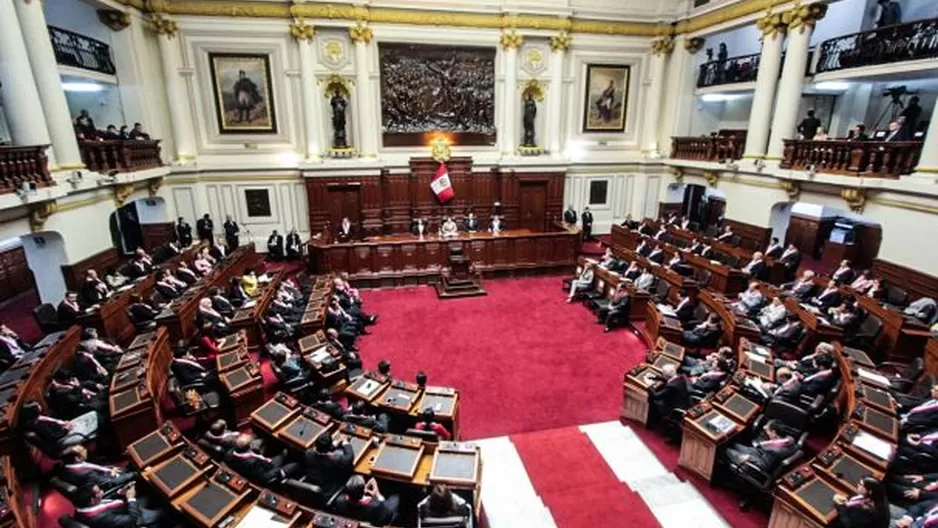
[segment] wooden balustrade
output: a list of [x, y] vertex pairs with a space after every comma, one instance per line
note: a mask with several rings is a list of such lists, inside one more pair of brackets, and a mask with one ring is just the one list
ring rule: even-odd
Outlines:
[[716, 137], [672, 137], [672, 147], [671, 158], [676, 159], [707, 161], [722, 161], [728, 159], [736, 160], [741, 158], [746, 139], [733, 136], [718, 136]]
[[79, 145], [83, 161], [89, 170], [103, 173], [113, 171], [128, 172], [161, 166], [159, 140], [122, 140], [84, 141], [80, 140]]
[[49, 145], [32, 146], [0, 147], [0, 193], [6, 193], [13, 192], [25, 182], [32, 182], [38, 187], [49, 185], [53, 183], [48, 164], [48, 159], [45, 152]]
[[812, 167], [818, 172], [855, 176], [893, 178], [912, 173], [917, 163], [923, 147], [923, 141], [892, 141], [806, 140], [784, 140], [784, 152], [780, 167], [785, 169], [806, 170]]

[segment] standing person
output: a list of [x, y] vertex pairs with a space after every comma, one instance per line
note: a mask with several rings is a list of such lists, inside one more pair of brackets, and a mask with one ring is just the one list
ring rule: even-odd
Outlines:
[[[912, 140], [915, 132], [922, 112], [922, 108], [919, 104], [920, 100], [918, 96], [911, 96], [908, 105], [900, 114], [900, 118], [904, 118], [901, 122], [900, 137], [907, 141]], [[890, 3], [896, 4], [894, 1]]]
[[589, 208], [590, 207], [585, 207], [583, 212], [581, 216], [581, 227], [583, 231], [584, 236], [584, 240], [592, 240], [592, 235], [593, 215]]
[[279, 234], [275, 229], [267, 240], [268, 260], [279, 261], [283, 259], [284, 255], [284, 241], [283, 236]]
[[901, 7], [898, 2], [891, 0], [876, 0], [881, 9], [879, 18], [876, 24], [877, 28], [880, 28], [901, 23]]
[[563, 218], [566, 223], [574, 226], [577, 222], [578, 215], [572, 204], [570, 204], [563, 214]]
[[302, 254], [302, 250], [300, 237], [295, 228], [293, 228], [288, 234], [286, 238], [286, 252], [288, 260], [296, 260], [300, 258]]
[[806, 117], [801, 122], [796, 129], [801, 135], [803, 139], [814, 139], [821, 124], [820, 120], [815, 117], [815, 110], [809, 110]]
[[214, 225], [209, 214], [205, 213], [202, 218], [197, 221], [196, 229], [199, 237], [200, 242], [211, 244], [213, 240]]
[[232, 219], [230, 215], [226, 215], [226, 220], [223, 225], [223, 228], [225, 232], [225, 237], [229, 252], [234, 251], [239, 245], [239, 234], [240, 230], [237, 222]]
[[176, 240], [181, 248], [188, 248], [192, 243], [192, 230], [190, 225], [181, 216], [177, 218], [177, 223], [174, 228], [175, 232]]

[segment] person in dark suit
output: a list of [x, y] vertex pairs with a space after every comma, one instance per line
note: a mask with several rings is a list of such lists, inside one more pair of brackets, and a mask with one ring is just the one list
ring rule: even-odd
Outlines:
[[300, 358], [284, 345], [272, 345], [269, 349], [273, 364], [277, 366], [280, 372], [280, 378], [283, 383], [289, 385], [309, 378], [309, 372], [301, 362]]
[[843, 284], [850, 285], [856, 277], [856, 273], [851, 266], [851, 262], [848, 260], [843, 260], [837, 270], [831, 275], [831, 279], [838, 284]]
[[795, 345], [795, 340], [799, 335], [803, 327], [797, 315], [789, 313], [786, 317], [786, 323], [766, 331], [762, 337], [765, 344], [774, 346], [785, 345]]
[[772, 472], [786, 458], [794, 454], [797, 449], [797, 445], [794, 438], [783, 426], [770, 419], [749, 446], [742, 443], [733, 444], [726, 449], [726, 456], [733, 465], [740, 466], [747, 463], [755, 466], [764, 472]]
[[782, 285], [783, 292], [796, 298], [801, 302], [807, 302], [812, 299], [816, 288], [814, 281], [815, 273], [810, 270], [805, 270], [799, 280], [788, 284]]
[[108, 385], [110, 378], [110, 373], [103, 363], [97, 359], [93, 353], [87, 350], [79, 349], [76, 353], [75, 360], [73, 368], [76, 375], [82, 380], [104, 385]]
[[762, 280], [767, 272], [767, 267], [764, 261], [762, 252], [755, 252], [751, 261], [747, 265], [742, 268], [742, 271], [750, 276], [750, 277]]
[[[891, 524], [890, 511], [890, 506], [884, 486], [880, 480], [870, 477], [863, 477], [856, 486], [857, 494], [850, 497], [840, 494], [835, 494], [832, 499], [836, 507], [837, 515], [837, 524], [842, 528], [877, 528], [891, 526], [901, 527], [900, 523]], [[923, 522], [921, 526], [925, 527], [930, 525]]]
[[240, 433], [236, 431], [229, 430], [226, 422], [222, 419], [218, 419], [212, 423], [207, 431], [203, 434], [202, 439], [224, 451], [227, 451], [233, 448]]
[[692, 390], [706, 394], [714, 392], [722, 386], [723, 381], [728, 378], [731, 368], [730, 364], [723, 360], [718, 360], [713, 368], [696, 376], [691, 378]]
[[331, 497], [342, 488], [344, 484], [353, 472], [354, 460], [354, 449], [346, 436], [339, 434], [334, 440], [330, 434], [323, 434], [318, 437], [313, 448], [305, 452], [304, 459], [306, 482], [321, 487], [324, 497]]
[[673, 271], [679, 272], [680, 268], [685, 267], [686, 265], [683, 253], [679, 251], [675, 251], [673, 257], [668, 263], [667, 267]]
[[63, 301], [58, 305], [57, 312], [58, 322], [65, 327], [75, 324], [78, 318], [85, 313], [92, 310], [94, 306], [82, 308], [78, 300], [78, 294], [73, 291], [67, 291]]
[[165, 262], [181, 253], [181, 249], [179, 245], [174, 239], [169, 242], [157, 247], [154, 251], [154, 258], [155, 263], [161, 263]]
[[463, 227], [464, 231], [471, 233], [476, 233], [479, 229], [479, 222], [477, 217], [476, 217], [471, 209], [466, 211], [466, 216], [463, 222]]
[[133, 294], [130, 298], [130, 305], [128, 309], [131, 321], [136, 325], [141, 325], [151, 323], [155, 324], [155, 319], [161, 312], [150, 304], [143, 301], [139, 294]]
[[225, 238], [229, 253], [239, 246], [239, 235], [240, 229], [236, 221], [233, 220], [229, 214], [223, 224], [223, 228], [225, 232]]
[[693, 254], [698, 255], [702, 252], [704, 245], [699, 239], [694, 239], [690, 245], [683, 250]]
[[244, 289], [242, 282], [238, 277], [232, 277], [229, 281], [229, 285], [226, 297], [234, 307], [240, 307], [250, 300], [250, 297]]
[[769, 245], [764, 252], [764, 256], [768, 258], [777, 258], [781, 256], [783, 252], [784, 248], [777, 237], [772, 237], [771, 241]]
[[640, 256], [647, 258], [647, 257], [651, 252], [653, 248], [651, 243], [643, 239], [636, 248], [636, 253]]
[[735, 235], [733, 231], [731, 226], [728, 225], [724, 227], [723, 232], [716, 237], [717, 242], [723, 242], [729, 244], [732, 240]]
[[216, 335], [224, 335], [231, 332], [230, 323], [230, 319], [217, 311], [213, 307], [213, 300], [207, 296], [199, 300], [199, 307], [196, 316], [197, 323], [199, 327], [210, 326]]
[[796, 272], [801, 261], [802, 255], [799, 249], [793, 244], [789, 244], [779, 258], [784, 265], [790, 276], [794, 276], [795, 272]]
[[214, 372], [210, 372], [207, 368], [200, 364], [192, 354], [188, 350], [184, 344], [173, 347], [173, 359], [170, 365], [170, 370], [179, 383], [182, 388], [197, 384], [212, 385], [217, 381], [217, 377]]
[[216, 287], [212, 287], [209, 291], [209, 295], [211, 300], [212, 308], [221, 315], [228, 318], [232, 317], [235, 312], [235, 306], [222, 294], [220, 289]]
[[793, 404], [799, 404], [802, 389], [800, 376], [796, 375], [787, 367], [781, 367], [776, 370], [776, 384], [772, 386], [771, 398]]
[[102, 394], [103, 386], [92, 382], [83, 382], [65, 370], [59, 369], [54, 373], [49, 385], [47, 395], [47, 402], [50, 408], [58, 415], [70, 419], [92, 411], [106, 417], [108, 412], [108, 405]]
[[658, 264], [662, 264], [665, 257], [664, 252], [661, 246], [655, 246], [650, 252], [646, 258], [650, 261]]
[[209, 250], [209, 254], [214, 260], [219, 261], [228, 258], [230, 252], [226, 245], [222, 244], [219, 240], [210, 246]]
[[674, 364], [667, 364], [662, 369], [662, 373], [656, 386], [649, 396], [651, 413], [649, 417], [649, 423], [656, 423], [674, 409], [686, 409], [690, 403], [687, 379], [677, 372]]
[[169, 521], [169, 516], [162, 510], [144, 507], [143, 501], [137, 500], [137, 492], [133, 485], [123, 491], [123, 499], [104, 499], [104, 494], [100, 486], [92, 484], [80, 489], [75, 499], [75, 510], [74, 519], [79, 522], [92, 528], [117, 528], [148, 527], [159, 528]]
[[820, 120], [815, 117], [815, 110], [808, 110], [806, 116], [797, 127], [797, 132], [801, 134], [802, 138], [806, 140], [813, 140], [818, 130], [821, 126]]
[[617, 322], [627, 322], [630, 308], [630, 301], [629, 290], [625, 288], [620, 284], [608, 305], [597, 310], [598, 323], [604, 324], [604, 332], [611, 331], [613, 324]]
[[831, 282], [822, 292], [810, 300], [810, 304], [816, 306], [820, 311], [825, 312], [832, 307], [840, 304], [842, 297], [838, 288], [835, 282]]
[[298, 260], [302, 255], [302, 246], [300, 237], [295, 228], [288, 233], [286, 240], [286, 254], [288, 260]]
[[421, 217], [416, 217], [411, 220], [410, 229], [411, 234], [418, 237], [422, 237], [427, 235], [430, 231], [430, 227], [429, 222], [425, 218]]
[[899, 412], [901, 428], [905, 431], [916, 430], [930, 430], [938, 427], [938, 383], [931, 386], [928, 398], [914, 399], [899, 402]]
[[589, 208], [590, 207], [585, 207], [581, 216], [581, 226], [584, 236], [584, 240], [592, 240], [593, 215]]
[[894, 25], [901, 23], [901, 7], [897, 1], [893, 0], [877, 0], [877, 3], [880, 7], [880, 15], [876, 23], [876, 28], [881, 28]]
[[284, 241], [283, 236], [278, 233], [277, 230], [274, 230], [267, 241], [267, 253], [268, 251], [267, 259], [273, 261], [281, 261], [284, 257]]
[[99, 278], [95, 270], [90, 269], [86, 271], [86, 277], [81, 287], [79, 297], [81, 303], [85, 306], [91, 306], [100, 304], [107, 300], [111, 292], [107, 285]]
[[813, 361], [816, 369], [814, 373], [804, 377], [801, 381], [802, 387], [802, 394], [810, 396], [814, 396], [825, 393], [833, 386], [836, 381], [836, 375], [833, 369], [834, 360], [830, 355], [816, 355]]
[[645, 219], [642, 219], [636, 229], [638, 233], [643, 235], [650, 236], [652, 235], [653, 231], [652, 227], [648, 223]]
[[136, 477], [136, 473], [116, 466], [106, 466], [95, 464], [89, 462], [87, 449], [81, 445], [77, 445], [65, 449], [62, 454], [63, 466], [59, 474], [59, 478], [68, 483], [79, 488], [94, 484], [104, 490], [113, 490], [124, 486], [132, 482]]
[[352, 241], [355, 237], [355, 227], [349, 219], [348, 217], [343, 217], [337, 228], [335, 239], [339, 242], [345, 243]]
[[214, 238], [214, 224], [209, 214], [205, 213], [201, 219], [197, 220], [196, 229], [200, 242], [211, 244]]
[[712, 312], [706, 320], [683, 332], [683, 341], [685, 346], [696, 347], [712, 347], [716, 346], [723, 332], [722, 324], [718, 314]]
[[21, 358], [26, 351], [30, 350], [32, 346], [21, 339], [19, 335], [7, 326], [6, 324], [0, 323], [0, 364], [7, 365], [11, 365]]
[[170, 300], [175, 299], [181, 296], [186, 284], [178, 279], [172, 277], [166, 269], [158, 271], [156, 282], [154, 287], [159, 294], [163, 299]]
[[248, 434], [242, 434], [236, 439], [234, 449], [227, 455], [227, 463], [232, 469], [252, 482], [267, 487], [280, 482], [298, 473], [300, 469], [299, 465], [295, 463], [286, 463], [283, 456], [268, 457], [263, 455], [261, 443]]
[[337, 420], [344, 421], [346, 413], [341, 404], [333, 400], [327, 388], [321, 388], [314, 396], [314, 400], [311, 405], [314, 408], [327, 414]]
[[381, 494], [376, 481], [372, 478], [366, 483], [363, 477], [359, 475], [352, 475], [345, 484], [345, 492], [339, 495], [335, 502], [335, 508], [340, 514], [353, 519], [364, 521], [376, 526], [384, 526], [391, 523], [396, 517], [400, 501], [396, 494], [386, 498]]
[[577, 213], [572, 204], [569, 204], [566, 210], [564, 211], [563, 216], [564, 222], [571, 225], [576, 225], [578, 217]]
[[709, 243], [705, 243], [705, 244], [701, 249], [699, 254], [702, 258], [711, 259], [715, 256], [712, 248]]
[[174, 229], [176, 240], [182, 248], [188, 248], [192, 243], [192, 227], [185, 221], [183, 217], [178, 217], [177, 223], [174, 227]]
[[186, 287], [193, 285], [199, 280], [200, 276], [196, 271], [192, 269], [186, 261], [180, 261], [175, 271], [175, 278], [184, 283]]
[[629, 213], [620, 225], [629, 229], [633, 230], [638, 229], [639, 223], [633, 219], [632, 215]]
[[687, 323], [693, 318], [694, 312], [694, 307], [692, 302], [686, 291], [681, 291], [678, 303], [674, 308], [675, 317], [683, 324]]

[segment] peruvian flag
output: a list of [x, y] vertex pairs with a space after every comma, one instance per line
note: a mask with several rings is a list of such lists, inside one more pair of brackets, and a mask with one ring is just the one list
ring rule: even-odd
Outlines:
[[454, 197], [454, 193], [445, 163], [440, 163], [431, 182], [431, 188], [441, 203], [446, 203]]

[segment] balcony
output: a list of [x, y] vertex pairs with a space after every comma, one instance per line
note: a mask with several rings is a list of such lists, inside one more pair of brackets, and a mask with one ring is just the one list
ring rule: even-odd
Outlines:
[[0, 147], [0, 193], [10, 193], [21, 187], [24, 182], [31, 182], [37, 187], [52, 185], [53, 181], [49, 169], [47, 156], [45, 152], [49, 145], [33, 146]]
[[672, 137], [672, 144], [671, 159], [678, 159], [700, 161], [723, 161], [728, 159], [736, 160], [741, 158], [745, 144], [746, 135], [744, 131], [735, 131], [721, 130], [717, 135], [705, 137]]
[[916, 166], [923, 147], [923, 141], [897, 141], [893, 142], [873, 141], [829, 140], [784, 140], [784, 149], [783, 158], [779, 166], [784, 169], [805, 170], [813, 169], [818, 172], [860, 177], [871, 177], [896, 179], [903, 175], [911, 174]]
[[917, 21], [880, 28], [824, 41], [820, 47], [820, 55], [815, 69], [817, 73], [831, 72], [851, 68], [917, 60], [938, 58], [938, 18]]
[[83, 69], [107, 75], [115, 75], [116, 69], [112, 59], [109, 46], [102, 42], [73, 32], [52, 26], [48, 26], [49, 33], [56, 60], [59, 65]]
[[114, 171], [123, 172], [128, 172], [158, 167], [162, 165], [160, 154], [159, 140], [119, 140], [89, 141], [79, 140], [79, 146], [83, 162], [90, 170], [103, 173]]
[[700, 65], [697, 82], [697, 88], [703, 88], [728, 84], [751, 82], [756, 81], [759, 66], [760, 54], [755, 54], [729, 58], [724, 61], [710, 61]]

